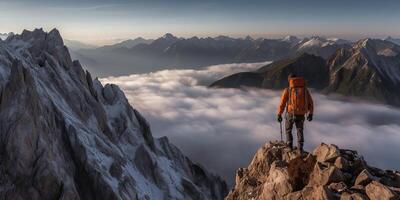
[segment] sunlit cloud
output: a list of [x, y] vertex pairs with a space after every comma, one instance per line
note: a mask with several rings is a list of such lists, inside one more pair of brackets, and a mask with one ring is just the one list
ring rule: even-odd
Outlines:
[[[213, 66], [203, 70], [165, 70], [152, 73], [100, 79], [104, 83], [114, 83], [119, 85], [124, 91], [132, 106], [138, 109], [150, 122], [153, 133], [155, 137], [167, 136], [187, 155], [192, 159], [201, 163], [209, 169], [218, 173], [232, 185], [236, 168], [247, 166], [257, 149], [267, 141], [280, 139], [279, 123], [274, 119], [281, 92], [261, 89], [249, 89], [245, 90], [231, 89], [215, 89], [205, 87], [211, 82], [225, 75], [240, 71], [255, 69], [264, 64], [257, 64], [238, 64]], [[400, 150], [400, 110], [386, 106], [356, 102], [346, 102], [335, 100], [323, 95], [312, 92], [316, 106], [315, 111], [315, 121], [305, 123], [305, 132], [306, 150], [312, 150], [321, 142], [336, 144], [343, 148], [349, 148], [357, 150], [373, 165], [378, 167], [396, 169], [400, 169], [400, 158], [397, 154]]]

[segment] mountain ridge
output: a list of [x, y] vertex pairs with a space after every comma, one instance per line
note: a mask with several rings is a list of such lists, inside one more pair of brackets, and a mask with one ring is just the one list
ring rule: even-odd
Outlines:
[[[240, 81], [235, 74], [216, 81], [209, 86], [224, 88], [222, 87], [238, 88], [243, 86], [247, 86], [274, 89], [281, 89], [287, 87], [287, 75], [292, 72], [305, 77], [308, 81], [308, 86], [327, 94], [332, 93], [337, 93], [346, 96], [352, 96], [375, 102], [379, 102], [396, 106], [400, 106], [400, 95], [397, 91], [400, 86], [400, 46], [390, 42], [377, 39], [362, 39], [355, 43], [350, 47], [340, 48], [326, 60], [315, 55], [303, 54], [292, 59], [282, 59], [261, 68], [253, 72], [258, 74], [262, 78], [261, 84], [253, 85], [246, 84], [251, 81], [251, 77], [240, 76]], [[256, 77], [253, 73], [252, 77]]]
[[153, 138], [149, 124], [137, 110], [132, 107], [118, 86], [110, 84], [102, 85], [98, 79], [93, 80], [89, 72], [83, 70], [80, 63], [71, 59], [58, 30], [54, 29], [47, 33], [40, 28], [32, 31], [24, 30], [21, 34], [10, 37], [5, 41], [0, 41], [0, 124], [0, 140], [2, 148], [0, 150], [0, 198], [5, 199], [210, 199], [222, 199], [226, 193], [226, 183], [219, 177], [209, 172], [202, 166], [191, 161], [164, 137], [159, 139]]
[[210, 65], [231, 63], [248, 62], [261, 62], [281, 59], [290, 57], [294, 57], [303, 53], [308, 53], [321, 56], [325, 58], [332, 54], [339, 48], [349, 46], [348, 41], [337, 39], [317, 37], [306, 38], [300, 39], [293, 36], [277, 39], [266, 39], [262, 38], [254, 39], [250, 37], [240, 38], [232, 38], [227, 36], [209, 37], [201, 37], [179, 38], [171, 34], [167, 34], [162, 37], [156, 39], [150, 43], [144, 44], [145, 43], [138, 44], [130, 48], [115, 48], [113, 45], [106, 49], [85, 49], [73, 52], [77, 59], [82, 60], [85, 65], [92, 66], [96, 65], [98, 70], [102, 73], [108, 75], [115, 75], [110, 73], [108, 69], [110, 65], [119, 67], [121, 74], [115, 74], [118, 75], [136, 73], [144, 73], [154, 71], [154, 69], [185, 68], [199, 68]]

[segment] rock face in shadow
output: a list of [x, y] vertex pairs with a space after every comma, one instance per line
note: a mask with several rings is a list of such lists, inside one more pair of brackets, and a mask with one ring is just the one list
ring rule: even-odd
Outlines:
[[258, 150], [250, 164], [247, 168], [239, 168], [236, 175], [236, 184], [225, 199], [228, 200], [247, 200], [251, 199], [264, 200], [356, 200], [365, 200], [372, 199], [389, 200], [400, 199], [400, 172], [387, 170], [383, 170], [368, 166], [362, 157], [358, 155], [356, 151], [341, 149], [334, 145], [321, 144], [311, 153], [306, 152], [301, 156], [287, 148], [284, 143], [278, 142], [271, 142], [266, 144]]
[[212, 174], [199, 165], [191, 161], [181, 153], [179, 149], [170, 143], [167, 138], [154, 139], [149, 125], [138, 111], [131, 107], [122, 91], [115, 85], [102, 85], [97, 79], [93, 80], [89, 72], [83, 70], [79, 62], [71, 60], [68, 49], [64, 45], [62, 38], [57, 30], [47, 33], [40, 29], [25, 31], [21, 34], [8, 37], [7, 41], [0, 41], [0, 199], [108, 199], [223, 199], [227, 192], [225, 182], [217, 176]]

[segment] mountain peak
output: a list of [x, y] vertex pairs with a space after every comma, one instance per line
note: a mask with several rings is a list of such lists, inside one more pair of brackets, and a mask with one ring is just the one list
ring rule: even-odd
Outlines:
[[[219, 177], [207, 171], [204, 167], [191, 161], [176, 147], [165, 139], [157, 139], [152, 136], [150, 125], [142, 115], [130, 105], [122, 90], [118, 86], [111, 84], [102, 85], [97, 79], [93, 80], [90, 73], [84, 70], [78, 61], [72, 61], [67, 49], [62, 43], [62, 39], [57, 29], [47, 33], [40, 28], [33, 31], [25, 31], [20, 35], [16, 35], [0, 43], [0, 91], [2, 95], [0, 111], [0, 138], [7, 138], [1, 152], [6, 156], [0, 156], [1, 170], [1, 181], [8, 185], [1, 190], [11, 199], [30, 199], [37, 200], [45, 197], [53, 199], [182, 199], [211, 199], [222, 200], [227, 191], [225, 182]], [[19, 180], [29, 180], [22, 185]], [[12, 137], [7, 136], [12, 132]]]
[[292, 43], [296, 43], [300, 41], [300, 39], [295, 36], [289, 35], [285, 37], [281, 40], [284, 41]]
[[37, 28], [32, 31], [24, 29], [22, 33], [20, 34], [15, 34], [10, 37], [7, 38], [7, 41], [13, 41], [11, 40], [18, 41], [24, 41], [28, 43], [33, 46], [40, 46], [44, 45], [43, 41], [47, 42], [46, 46], [63, 46], [64, 44], [63, 40], [60, 33], [57, 29], [53, 29], [48, 33], [43, 30], [43, 28]]
[[234, 39], [228, 36], [222, 35], [220, 35], [216, 37], [213, 39], [217, 40], [226, 41], [230, 41]]
[[162, 38], [167, 39], [176, 39], [178, 38], [173, 35], [174, 34], [169, 33], [166, 33], [165, 36], [164, 34]]
[[248, 35], [243, 39], [248, 40], [249, 40], [253, 41], [254, 39], [249, 35]]
[[229, 194], [225, 200], [269, 199], [349, 199], [396, 199], [400, 197], [400, 172], [396, 171], [383, 170], [369, 166], [364, 160], [356, 151], [345, 149], [341, 149], [334, 145], [321, 144], [311, 153], [306, 152], [301, 156], [287, 148], [284, 142], [271, 142], [266, 144], [258, 150], [250, 164], [247, 168], [239, 168], [236, 175], [236, 183], [234, 188]]

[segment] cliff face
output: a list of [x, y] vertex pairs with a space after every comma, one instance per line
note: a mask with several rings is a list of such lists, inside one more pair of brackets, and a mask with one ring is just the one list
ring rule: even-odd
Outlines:
[[122, 91], [115, 85], [103, 85], [97, 80], [92, 80], [90, 73], [84, 71], [78, 61], [72, 61], [57, 29], [47, 33], [40, 29], [25, 31], [20, 35], [11, 36], [5, 41], [0, 41], [0, 199], [162, 199], [222, 199], [226, 193], [226, 184], [218, 177], [208, 172], [199, 165], [192, 162], [165, 138], [157, 139], [152, 137], [149, 125], [139, 112], [130, 106]]
[[372, 167], [367, 164], [362, 157], [358, 155], [356, 151], [341, 149], [334, 145], [321, 144], [311, 153], [305, 153], [301, 156], [285, 147], [284, 143], [274, 142], [270, 142], [258, 150], [249, 166], [238, 170], [236, 176], [236, 184], [225, 200], [311, 200], [337, 199], [346, 200], [361, 200], [365, 199], [378, 200], [387, 200], [400, 199], [400, 172], [387, 170], [383, 170]]

